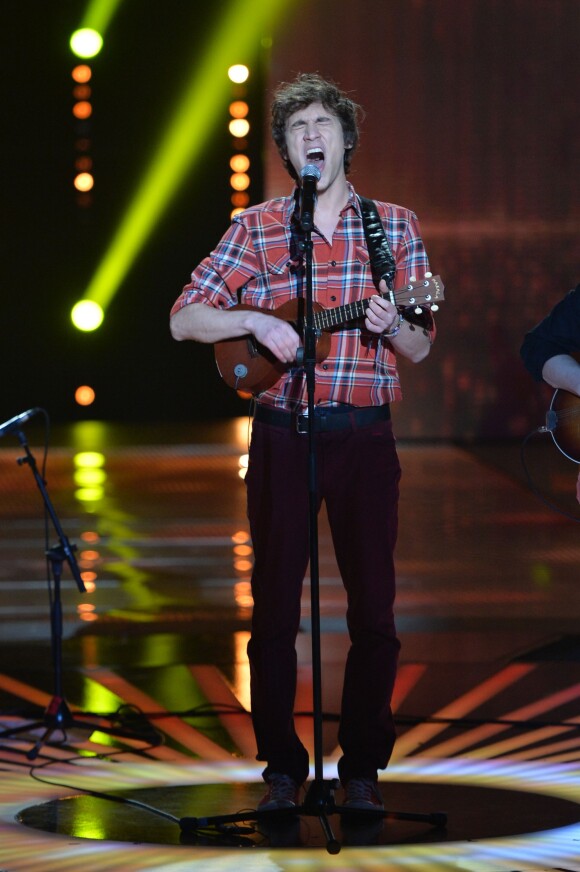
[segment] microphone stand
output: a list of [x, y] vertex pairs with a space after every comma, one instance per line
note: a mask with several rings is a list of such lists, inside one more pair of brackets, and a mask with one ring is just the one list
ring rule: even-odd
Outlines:
[[319, 569], [318, 517], [317, 504], [317, 463], [314, 418], [315, 414], [316, 356], [317, 331], [314, 325], [312, 213], [307, 213], [302, 223], [304, 238], [301, 247], [304, 253], [306, 298], [303, 348], [297, 350], [297, 363], [305, 369], [308, 415], [308, 480], [311, 611], [311, 635], [313, 698], [314, 778], [308, 788], [302, 805], [289, 808], [253, 811], [207, 817], [184, 817], [179, 821], [182, 834], [194, 833], [213, 828], [226, 839], [237, 839], [240, 845], [247, 843], [243, 835], [248, 829], [226, 827], [237, 822], [260, 821], [265, 825], [274, 845], [277, 838], [286, 848], [291, 845], [284, 840], [295, 832], [290, 824], [301, 816], [318, 817], [326, 842], [326, 849], [330, 855], [340, 853], [341, 843], [334, 835], [328, 816], [335, 813], [346, 816], [352, 824], [371, 821], [378, 822], [385, 818], [421, 822], [440, 828], [445, 826], [448, 817], [441, 811], [427, 814], [367, 809], [352, 809], [335, 804], [334, 793], [339, 786], [339, 779], [325, 780], [323, 776], [323, 731]]
[[[9, 738], [43, 727], [44, 732], [34, 745], [26, 754], [27, 759], [32, 760], [36, 759], [42, 746], [47, 743], [55, 732], [61, 732], [65, 741], [67, 729], [78, 728], [92, 732], [97, 730], [117, 737], [145, 740], [145, 738], [127, 730], [114, 728], [73, 718], [63, 692], [62, 669], [62, 634], [63, 625], [61, 587], [62, 568], [66, 560], [80, 593], [87, 592], [75, 558], [76, 545], [71, 545], [64, 532], [49, 496], [46, 485], [38, 469], [36, 461], [30, 449], [24, 431], [16, 428], [15, 432], [26, 454], [17, 460], [19, 466], [27, 465], [31, 470], [45, 506], [58, 537], [59, 544], [48, 549], [45, 553], [50, 565], [53, 584], [51, 599], [51, 613], [50, 617], [52, 653], [54, 672], [54, 693], [42, 720], [0, 732], [0, 739]], [[82, 713], [78, 713], [79, 717], [87, 717]]]
[[317, 333], [314, 323], [313, 292], [313, 246], [311, 228], [305, 225], [303, 246], [305, 267], [306, 313], [304, 331], [304, 346], [301, 358], [306, 380], [308, 416], [308, 478], [309, 512], [310, 574], [311, 630], [313, 697], [314, 770], [314, 778], [307, 791], [303, 806], [299, 812], [318, 816], [327, 841], [327, 849], [331, 854], [337, 853], [340, 847], [333, 834], [327, 815], [334, 810], [334, 792], [339, 786], [338, 779], [325, 780], [323, 776], [323, 733], [320, 609], [320, 593], [318, 522], [317, 499], [317, 458], [315, 434], [315, 396], [316, 378], [315, 374]]

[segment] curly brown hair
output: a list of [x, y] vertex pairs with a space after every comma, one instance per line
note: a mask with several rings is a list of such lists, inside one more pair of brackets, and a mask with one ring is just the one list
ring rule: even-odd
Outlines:
[[362, 108], [348, 97], [334, 82], [324, 79], [318, 74], [309, 73], [298, 75], [294, 81], [289, 83], [281, 83], [274, 94], [271, 109], [271, 130], [274, 141], [289, 173], [293, 179], [298, 180], [296, 171], [288, 159], [286, 152], [286, 124], [289, 117], [295, 112], [316, 102], [320, 103], [330, 112], [337, 116], [341, 123], [345, 142], [348, 146], [344, 153], [345, 174], [349, 172], [351, 161], [360, 137], [358, 123], [363, 114]]

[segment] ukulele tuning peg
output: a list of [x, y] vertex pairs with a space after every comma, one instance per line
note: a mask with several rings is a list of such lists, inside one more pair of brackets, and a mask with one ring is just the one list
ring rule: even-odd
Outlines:
[[439, 310], [439, 306], [437, 304], [433, 304], [431, 307], [432, 312], [433, 311], [437, 311]]
[[431, 278], [433, 274], [431, 273], [433, 272], [426, 272], [425, 275], [426, 278]]
[[411, 275], [410, 280], [411, 283], [416, 282], [416, 276], [412, 276]]
[[414, 313], [418, 315], [419, 315], [423, 312], [422, 311], [421, 307], [417, 306], [414, 310]]

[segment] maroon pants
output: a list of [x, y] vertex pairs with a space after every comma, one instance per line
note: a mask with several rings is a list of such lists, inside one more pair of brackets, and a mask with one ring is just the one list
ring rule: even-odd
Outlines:
[[[337, 767], [342, 783], [353, 777], [376, 778], [378, 769], [386, 768], [396, 738], [390, 704], [395, 678], [399, 647], [393, 615], [395, 584], [393, 553], [397, 535], [397, 512], [400, 469], [390, 420], [366, 426], [316, 434], [318, 507], [325, 500], [338, 565], [347, 594], [347, 623], [351, 644], [345, 668], [339, 735], [342, 756]], [[296, 689], [296, 637], [299, 629], [302, 586], [309, 559], [308, 476], [308, 437], [290, 429], [254, 421], [247, 477], [248, 511], [255, 558], [252, 586], [254, 604], [251, 639], [247, 648], [251, 670], [252, 719], [258, 747], [257, 759], [267, 763], [264, 778], [274, 772], [288, 774], [301, 784], [308, 778], [309, 756], [294, 730], [293, 711]]]

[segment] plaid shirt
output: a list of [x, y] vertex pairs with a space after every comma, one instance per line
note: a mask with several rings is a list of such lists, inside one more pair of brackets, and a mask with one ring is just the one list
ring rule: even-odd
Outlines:
[[[305, 294], [305, 279], [300, 246], [301, 230], [294, 216], [297, 199], [296, 190], [293, 196], [278, 198], [250, 208], [234, 217], [232, 224], [215, 249], [195, 270], [172, 309], [172, 314], [189, 303], [204, 303], [227, 309], [241, 302], [266, 309], [277, 309], [281, 304]], [[402, 398], [395, 354], [387, 340], [365, 329], [363, 318], [342, 325], [332, 331], [330, 352], [324, 361], [316, 366], [315, 403], [320, 404], [344, 403], [358, 406], [381, 405]], [[349, 199], [340, 216], [332, 241], [328, 241], [315, 229], [312, 234], [313, 248], [313, 301], [325, 308], [333, 308], [372, 296], [376, 291], [372, 278], [359, 201], [349, 183]], [[416, 216], [408, 210], [393, 204], [376, 202], [396, 265], [394, 288], [408, 284], [412, 276], [421, 279], [429, 267]], [[305, 376], [301, 368], [287, 370], [274, 386], [259, 396], [259, 402], [293, 411], [303, 411], [307, 405]]]

